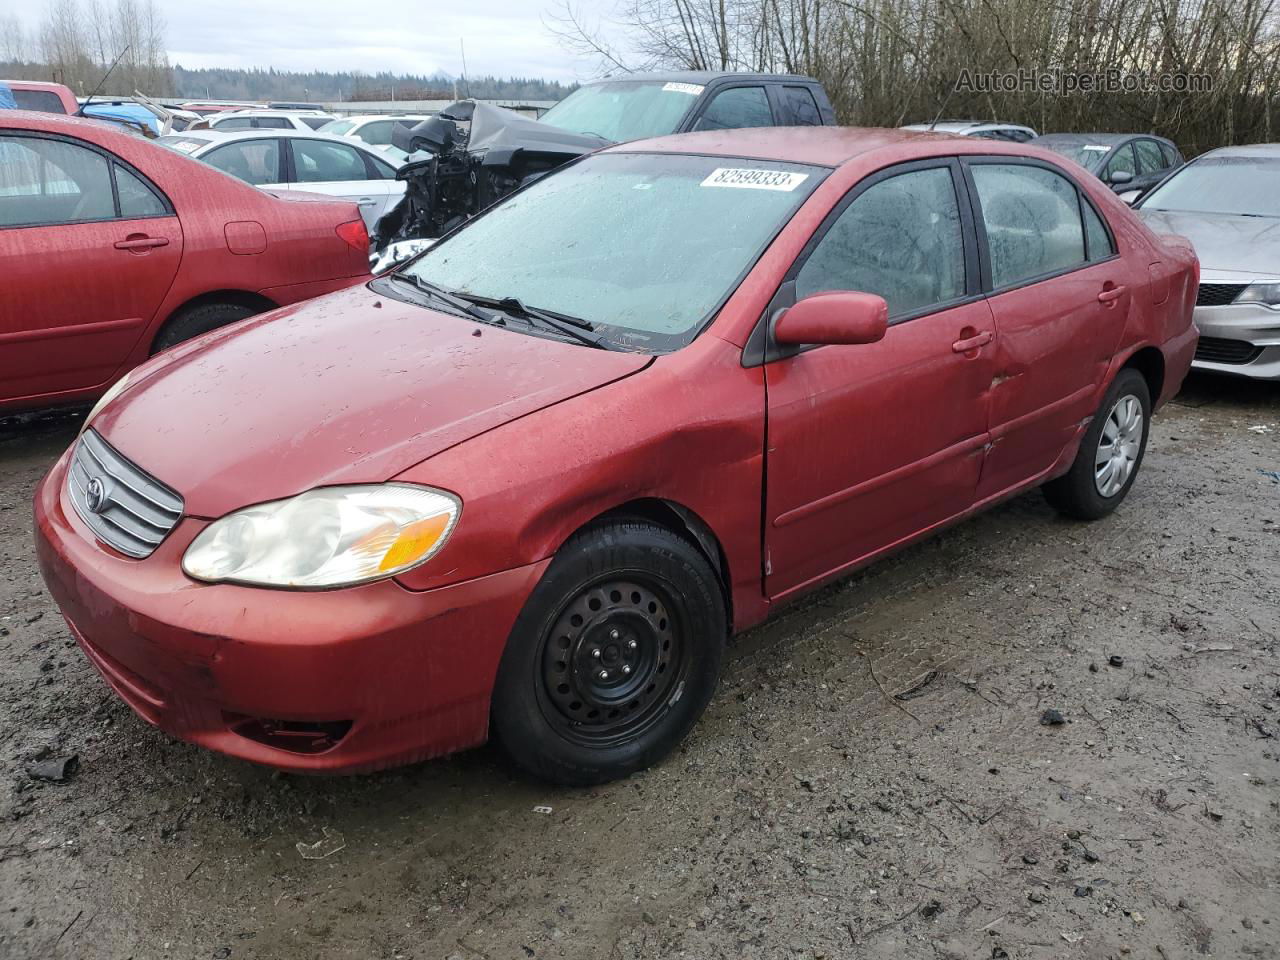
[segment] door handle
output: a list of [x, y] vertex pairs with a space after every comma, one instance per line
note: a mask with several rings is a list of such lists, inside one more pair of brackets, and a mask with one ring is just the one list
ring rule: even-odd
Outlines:
[[169, 244], [169, 239], [161, 237], [134, 236], [114, 242], [114, 248], [122, 250], [139, 250], [165, 246]]
[[1109, 282], [1097, 296], [1097, 300], [1102, 303], [1109, 305], [1118, 299], [1124, 292], [1126, 288], [1124, 285], [1114, 285]]
[[361, 198], [358, 202], [358, 206], [372, 206], [376, 204], [375, 200], [368, 198]]
[[958, 353], [967, 353], [971, 351], [975, 351], [991, 342], [994, 334], [990, 331], [986, 331], [955, 341], [952, 346], [953, 352]]

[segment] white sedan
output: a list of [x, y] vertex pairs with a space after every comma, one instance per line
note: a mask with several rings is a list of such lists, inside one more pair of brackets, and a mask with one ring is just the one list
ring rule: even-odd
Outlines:
[[367, 227], [372, 231], [380, 217], [399, 202], [405, 191], [405, 182], [396, 179], [396, 165], [392, 158], [358, 140], [316, 133], [281, 129], [224, 133], [202, 130], [161, 137], [155, 142], [208, 164], [232, 176], [268, 191], [307, 191], [356, 201]]
[[249, 110], [225, 111], [217, 113], [205, 118], [209, 129], [225, 132], [255, 129], [291, 129], [306, 132], [319, 129], [335, 119], [332, 115], [317, 111], [305, 111], [253, 109]]

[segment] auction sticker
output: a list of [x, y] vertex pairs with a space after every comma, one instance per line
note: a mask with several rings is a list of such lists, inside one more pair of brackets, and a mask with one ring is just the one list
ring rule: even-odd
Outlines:
[[785, 171], [751, 168], [717, 168], [700, 183], [704, 187], [720, 187], [791, 191], [808, 178], [808, 174]]
[[662, 89], [666, 92], [676, 92], [696, 96], [702, 93], [704, 86], [698, 84], [679, 82], [666, 82]]

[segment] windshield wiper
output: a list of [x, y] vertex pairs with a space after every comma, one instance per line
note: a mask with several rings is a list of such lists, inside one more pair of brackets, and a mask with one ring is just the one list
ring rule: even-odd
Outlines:
[[580, 342], [601, 349], [611, 349], [603, 337], [594, 334], [595, 325], [587, 320], [570, 315], [526, 305], [517, 298], [512, 296], [496, 298], [467, 293], [461, 295], [472, 303], [500, 310], [511, 315], [538, 322]]
[[472, 318], [488, 324], [505, 325], [505, 320], [479, 308], [473, 303], [421, 278], [414, 274], [406, 272], [397, 272], [390, 274], [392, 279], [407, 283]]

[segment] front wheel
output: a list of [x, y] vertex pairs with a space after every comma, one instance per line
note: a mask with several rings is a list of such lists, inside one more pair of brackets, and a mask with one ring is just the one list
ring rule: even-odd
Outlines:
[[500, 665], [494, 692], [492, 715], [495, 737], [514, 762], [544, 780], [567, 785], [588, 785], [620, 778], [660, 760], [683, 739], [708, 704], [717, 682], [727, 630], [723, 598], [715, 572], [697, 548], [674, 532], [645, 522], [619, 521], [596, 524], [575, 535], [557, 554], [517, 620]]
[[1083, 438], [1077, 455], [1068, 473], [1046, 484], [1043, 488], [1047, 501], [1061, 513], [1075, 519], [1096, 520], [1112, 512], [1125, 498], [1137, 475], [1145, 452], [1151, 416], [1151, 400], [1146, 380], [1137, 370], [1122, 369], [1109, 389]]

